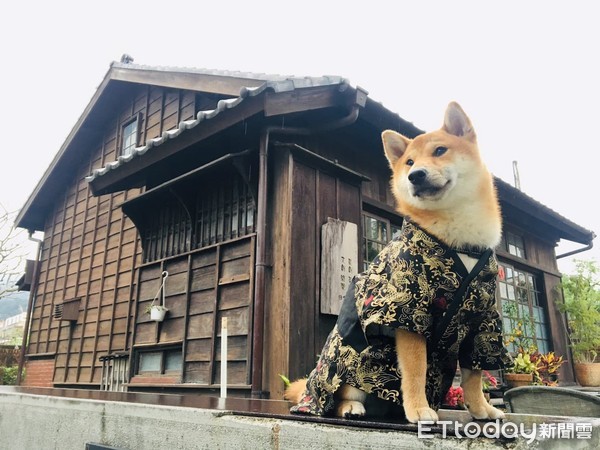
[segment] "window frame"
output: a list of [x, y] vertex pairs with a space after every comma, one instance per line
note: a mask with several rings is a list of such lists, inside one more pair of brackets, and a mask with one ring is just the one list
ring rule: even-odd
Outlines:
[[[139, 146], [140, 134], [140, 127], [142, 115], [141, 113], [137, 113], [127, 120], [121, 125], [119, 147], [119, 156], [128, 156]], [[125, 131], [128, 127], [135, 123], [136, 125], [134, 143], [125, 148], [125, 143], [126, 135]], [[135, 133], [131, 133], [126, 136], [129, 137]]]
[[[183, 350], [182, 345], [171, 345], [167, 346], [152, 346], [135, 349], [134, 362], [134, 369], [133, 376], [170, 376], [183, 374], [184, 363], [183, 358]], [[141, 368], [142, 356], [145, 354], [151, 354], [154, 353], [160, 353], [159, 370], [146, 370], [142, 371]], [[166, 366], [167, 354], [177, 352], [178, 352], [181, 359], [181, 363], [179, 369], [173, 369], [167, 370]]]
[[[525, 242], [527, 241], [522, 234], [511, 231], [505, 231], [502, 240], [502, 245], [504, 250], [513, 257], [518, 258], [523, 260], [527, 260], [527, 254], [528, 254]], [[511, 245], [515, 247], [516, 251], [514, 254], [511, 250]]]
[[[381, 250], [394, 238], [394, 234], [396, 231], [401, 229], [402, 225], [385, 217], [384, 217], [363, 209], [361, 216], [361, 226], [362, 230], [361, 237], [361, 252], [363, 264], [363, 270], [367, 269], [372, 260], [368, 260], [367, 256], [367, 242], [374, 242], [382, 246]], [[367, 236], [366, 218], [375, 220], [384, 223], [387, 237], [387, 241], [377, 240]], [[377, 254], [379, 254], [380, 250]]]
[[[515, 328], [514, 320], [520, 323], [530, 319], [534, 322], [530, 334], [525, 336], [538, 348], [540, 352], [545, 353], [553, 349], [553, 345], [548, 314], [548, 301], [544, 293], [542, 278], [528, 268], [522, 268], [508, 261], [499, 260], [499, 266], [505, 278], [497, 280], [497, 295], [498, 309], [502, 319], [502, 327], [505, 340], [515, 335], [509, 332]], [[506, 317], [505, 305], [511, 303], [517, 306], [517, 319], [512, 319]], [[519, 290], [527, 292], [527, 304], [519, 299]], [[519, 285], [519, 279], [522, 274], [525, 280], [525, 286]], [[512, 271], [511, 282], [508, 282], [508, 270]], [[513, 287], [513, 299], [510, 298], [509, 287]], [[510, 329], [505, 329], [506, 320], [510, 322]], [[510, 343], [508, 347], [511, 352], [516, 350]], [[506, 287], [506, 296], [503, 296], [503, 283]], [[521, 315], [525, 309], [528, 318]], [[539, 333], [538, 327], [543, 327], [543, 332]]]

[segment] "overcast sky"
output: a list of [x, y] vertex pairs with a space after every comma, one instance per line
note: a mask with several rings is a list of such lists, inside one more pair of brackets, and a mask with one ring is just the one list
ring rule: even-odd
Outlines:
[[[79, 2], [57, 1], [4, 2], [0, 9], [3, 19], [0, 35], [3, 90], [1, 109], [3, 174], [0, 178], [0, 203], [13, 210], [22, 206], [86, 106], [112, 62], [127, 52], [140, 64], [249, 71], [302, 76], [339, 75], [368, 90], [371, 97], [424, 130], [439, 129], [447, 102], [457, 100], [474, 122], [484, 159], [494, 174], [512, 183], [512, 161], [517, 159], [523, 191], [587, 229], [600, 231], [598, 188], [600, 86], [600, 8], [595, 1], [369, 1], [257, 1], [171, 2], [111, 0]], [[595, 250], [578, 255], [582, 258], [600, 258], [600, 243]], [[561, 259], [561, 269], [568, 272], [572, 266]], [[559, 246], [558, 253], [578, 246]]]

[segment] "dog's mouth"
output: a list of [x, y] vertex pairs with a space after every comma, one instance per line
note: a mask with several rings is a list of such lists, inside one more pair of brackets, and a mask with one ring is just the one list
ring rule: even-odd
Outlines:
[[434, 200], [441, 198], [450, 187], [451, 182], [449, 179], [446, 183], [440, 186], [429, 183], [426, 182], [418, 185], [412, 185], [412, 192], [413, 196], [421, 199]]

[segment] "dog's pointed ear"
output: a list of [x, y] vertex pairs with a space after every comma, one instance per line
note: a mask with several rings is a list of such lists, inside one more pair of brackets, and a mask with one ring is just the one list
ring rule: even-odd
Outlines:
[[444, 123], [442, 129], [450, 134], [461, 137], [473, 142], [476, 140], [476, 135], [470, 120], [458, 103], [452, 101], [448, 106], [445, 114]]
[[411, 141], [411, 140], [400, 134], [392, 130], [385, 130], [382, 134], [382, 138], [385, 154], [389, 162], [391, 167], [393, 167], [396, 161], [403, 155]]

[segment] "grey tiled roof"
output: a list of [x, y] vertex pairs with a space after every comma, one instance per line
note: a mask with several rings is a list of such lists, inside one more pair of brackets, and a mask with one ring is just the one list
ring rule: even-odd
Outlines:
[[117, 160], [109, 163], [104, 167], [93, 171], [85, 180], [89, 182], [147, 152], [158, 147], [168, 140], [173, 139], [186, 131], [195, 127], [204, 121], [212, 119], [223, 112], [236, 107], [247, 98], [256, 96], [269, 89], [275, 92], [283, 92], [310, 87], [347, 84], [347, 80], [339, 76], [301, 77], [260, 74], [245, 72], [215, 70], [156, 67], [144, 66], [131, 64], [113, 63], [112, 67], [130, 69], [190, 73], [239, 78], [246, 78], [250, 80], [261, 80], [265, 82], [256, 87], [241, 87], [238, 97], [220, 100], [216, 108], [211, 110], [199, 111], [194, 119], [180, 122], [176, 128], [163, 132], [161, 136], [149, 140], [142, 146], [135, 148], [129, 155], [119, 156]]
[[[112, 68], [143, 71], [191, 74], [225, 77], [267, 81], [272, 82], [281, 82], [293, 80], [300, 84], [295, 87], [305, 87], [313, 85], [314, 81], [321, 85], [318, 80], [345, 80], [341, 77], [337, 76], [307, 77], [299, 77], [292, 75], [271, 74], [241, 71], [222, 70], [218, 69], [195, 68], [164, 66], [155, 66], [127, 63], [113, 62], [111, 65]], [[306, 84], [302, 86], [302, 80], [306, 80]]]

